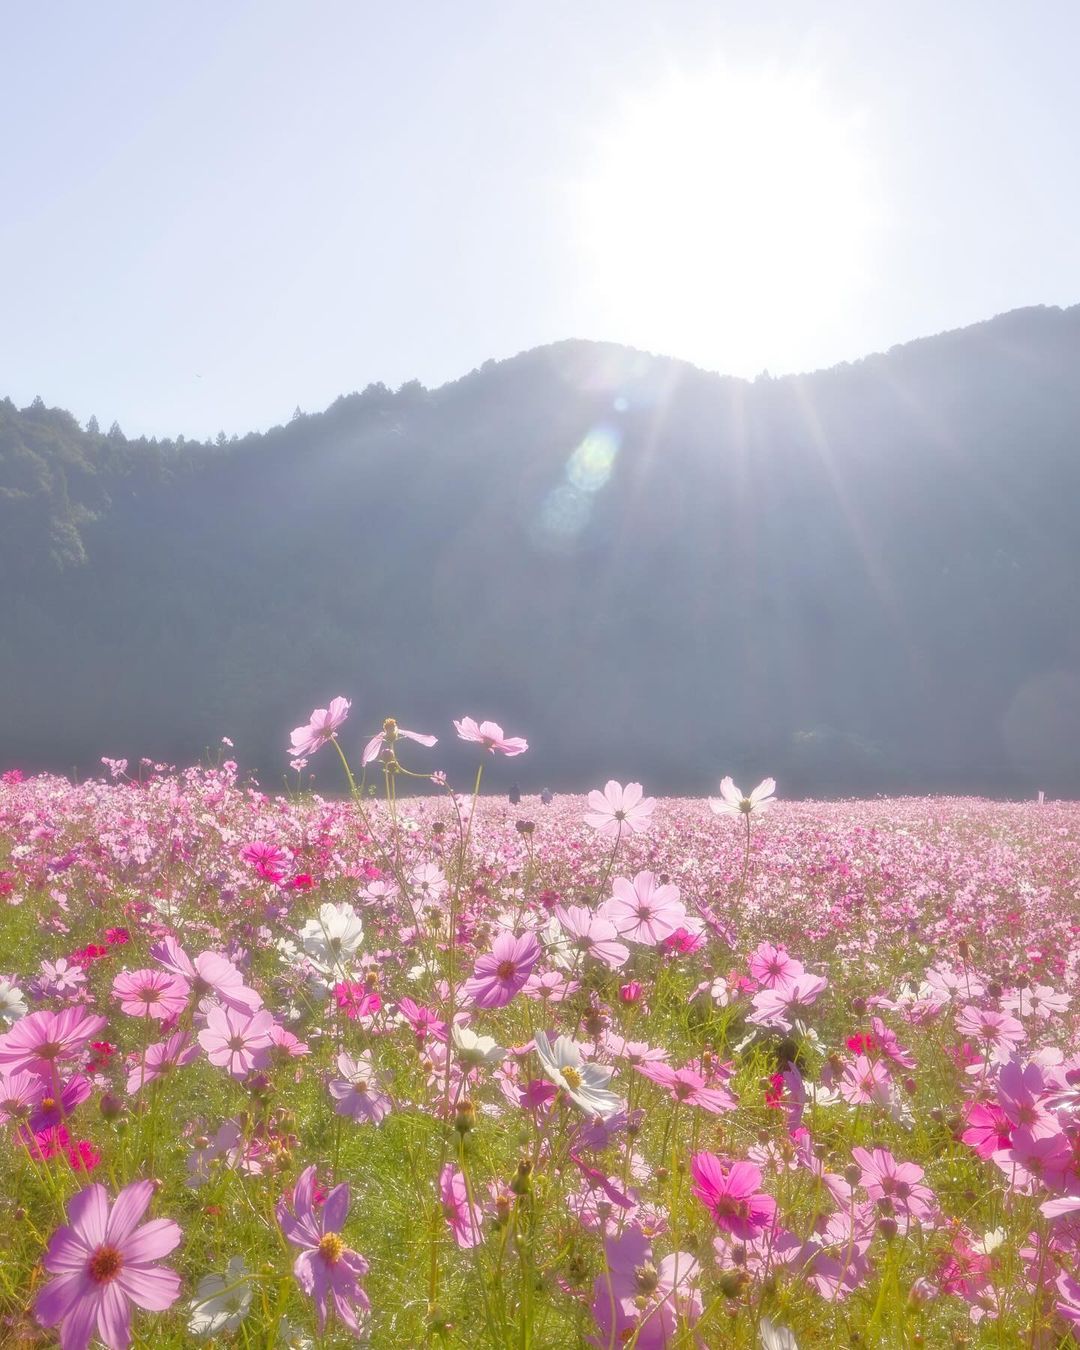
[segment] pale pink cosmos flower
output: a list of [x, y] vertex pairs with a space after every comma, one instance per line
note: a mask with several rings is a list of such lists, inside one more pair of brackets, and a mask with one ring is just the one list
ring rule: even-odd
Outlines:
[[391, 1108], [390, 1098], [380, 1088], [370, 1055], [366, 1050], [355, 1057], [342, 1051], [336, 1061], [340, 1077], [329, 1081], [329, 1091], [335, 1102], [334, 1112], [357, 1122], [364, 1121], [376, 1124], [388, 1114]]
[[711, 1113], [718, 1114], [735, 1109], [738, 1104], [736, 1097], [724, 1086], [708, 1086], [705, 1077], [691, 1068], [676, 1069], [662, 1062], [645, 1062], [634, 1065], [638, 1073], [665, 1088], [676, 1102], [700, 1107]]
[[451, 1163], [444, 1166], [440, 1175], [440, 1194], [443, 1213], [458, 1247], [465, 1249], [474, 1247], [483, 1241], [482, 1216], [478, 1207], [470, 1201], [466, 1180], [462, 1172]]
[[1002, 1066], [998, 1078], [997, 1092], [999, 1105], [1010, 1123], [1016, 1127], [1025, 1126], [1035, 1138], [1061, 1133], [1061, 1125], [1044, 1100], [1049, 1090], [1040, 1067], [1033, 1063], [1024, 1065], [1014, 1057]]
[[61, 995], [72, 992], [86, 981], [85, 972], [80, 968], [72, 965], [63, 957], [54, 962], [43, 960], [40, 967], [42, 983], [49, 992]]
[[392, 747], [397, 739], [407, 739], [428, 747], [434, 746], [439, 739], [433, 735], [418, 733], [399, 727], [393, 717], [385, 720], [383, 728], [367, 742], [362, 755], [362, 764], [366, 766], [378, 757], [384, 746]]
[[618, 876], [612, 883], [613, 894], [601, 908], [600, 914], [613, 923], [621, 936], [633, 943], [656, 947], [687, 922], [687, 913], [681, 901], [678, 887], [670, 884], [659, 884], [652, 872], [647, 870], [638, 873], [633, 880]]
[[263, 1010], [250, 1015], [231, 1008], [213, 1006], [207, 1012], [206, 1026], [198, 1034], [199, 1042], [206, 1052], [211, 1063], [226, 1070], [234, 1078], [240, 1080], [253, 1070], [265, 1067], [272, 1042], [270, 1030], [274, 1020], [268, 1011]]
[[880, 1017], [874, 1016], [871, 1020], [872, 1032], [877, 1045], [884, 1054], [890, 1059], [906, 1068], [912, 1069], [916, 1067], [916, 1061], [909, 1051], [905, 1050], [899, 1043], [897, 1036], [883, 1021]]
[[753, 997], [754, 1011], [747, 1020], [755, 1024], [790, 1031], [796, 1018], [800, 1018], [805, 1010], [814, 1003], [827, 986], [827, 978], [804, 972], [783, 988], [759, 990]]
[[120, 971], [112, 983], [112, 995], [119, 1000], [122, 1012], [133, 1016], [153, 1018], [162, 1021], [169, 1021], [179, 1016], [187, 1006], [191, 988], [183, 978], [155, 969]]
[[644, 831], [649, 825], [656, 803], [654, 798], [644, 798], [642, 785], [636, 782], [630, 783], [624, 787], [614, 780], [608, 780], [603, 791], [593, 790], [588, 795], [589, 812], [584, 816], [585, 822], [597, 830], [603, 837], [617, 837], [621, 832], [636, 833]]
[[554, 1003], [563, 1001], [569, 998], [581, 988], [580, 982], [569, 978], [558, 971], [532, 972], [521, 991], [524, 997], [537, 1001]]
[[693, 1179], [693, 1192], [711, 1214], [717, 1225], [742, 1240], [751, 1240], [774, 1225], [776, 1211], [776, 1200], [760, 1190], [762, 1175], [760, 1169], [749, 1162], [740, 1161], [726, 1162], [712, 1153], [700, 1152], [691, 1158], [691, 1172]]
[[522, 737], [507, 738], [500, 725], [491, 721], [485, 721], [479, 724], [471, 717], [465, 717], [460, 720], [454, 719], [454, 725], [460, 739], [470, 742], [482, 744], [483, 749], [491, 753], [498, 751], [509, 757], [519, 755], [527, 750], [529, 743]]
[[347, 718], [351, 705], [351, 701], [339, 696], [332, 700], [328, 709], [315, 709], [306, 725], [294, 729], [291, 734], [291, 743], [289, 754], [295, 758], [312, 754], [335, 737], [338, 730]]
[[540, 948], [535, 933], [530, 931], [517, 938], [510, 932], [500, 933], [494, 940], [491, 952], [477, 959], [472, 978], [466, 981], [462, 990], [464, 996], [478, 1006], [491, 1008], [504, 1006], [514, 997], [526, 982], [540, 955]]
[[[564, 905], [560, 903], [555, 906], [554, 914], [563, 934], [569, 940], [565, 945], [574, 952], [594, 958], [610, 969], [619, 969], [629, 958], [630, 952], [626, 944], [618, 940], [618, 931], [611, 918], [578, 905]], [[574, 956], [560, 951], [564, 944], [556, 942], [554, 955], [556, 959], [564, 958], [561, 963], [575, 964]]]
[[279, 1225], [287, 1241], [302, 1249], [293, 1267], [294, 1275], [303, 1292], [315, 1298], [319, 1335], [324, 1332], [330, 1305], [347, 1328], [358, 1336], [361, 1331], [361, 1319], [370, 1311], [370, 1302], [359, 1282], [369, 1269], [367, 1261], [346, 1245], [340, 1234], [348, 1215], [350, 1186], [343, 1182], [331, 1190], [321, 1208], [315, 1206], [315, 1166], [310, 1166], [301, 1173], [294, 1189], [291, 1212], [284, 1198], [279, 1202], [276, 1211]]
[[806, 971], [804, 965], [789, 954], [784, 947], [764, 941], [754, 950], [749, 959], [748, 966], [750, 974], [763, 989], [774, 989], [786, 987]]
[[259, 994], [245, 985], [243, 975], [233, 962], [220, 953], [212, 951], [203, 951], [192, 961], [172, 936], [150, 946], [150, 955], [172, 973], [191, 982], [197, 997], [211, 995], [224, 1005], [241, 1012], [254, 1012], [262, 1008], [262, 1000]]
[[26, 1121], [41, 1099], [47, 1089], [46, 1082], [39, 1075], [19, 1070], [8, 1074], [0, 1072], [0, 1125], [11, 1123], [17, 1124]]
[[139, 1225], [156, 1189], [151, 1181], [135, 1181], [120, 1191], [110, 1211], [106, 1188], [96, 1183], [81, 1190], [68, 1203], [68, 1224], [55, 1230], [42, 1264], [55, 1278], [40, 1291], [35, 1303], [35, 1316], [45, 1328], [59, 1325], [62, 1350], [86, 1350], [95, 1333], [110, 1350], [126, 1350], [131, 1342], [131, 1304], [149, 1311], [164, 1311], [178, 1298], [181, 1282], [174, 1270], [153, 1264], [178, 1246], [182, 1236], [180, 1226], [168, 1219], [158, 1219]]
[[888, 1201], [896, 1213], [918, 1221], [923, 1221], [932, 1217], [934, 1212], [934, 1195], [923, 1182], [925, 1173], [922, 1168], [912, 1163], [899, 1163], [888, 1150], [876, 1148], [871, 1151], [856, 1146], [852, 1151], [854, 1162], [861, 1168], [861, 1181], [870, 1199], [876, 1202]]
[[83, 1006], [64, 1008], [60, 1013], [44, 1010], [28, 1014], [15, 1023], [7, 1033], [0, 1037], [0, 1071], [9, 1074], [24, 1069], [47, 1078], [53, 1078], [58, 1063], [76, 1058], [81, 1054], [90, 1038], [107, 1026], [106, 1017], [88, 1013]]
[[144, 1086], [161, 1078], [173, 1069], [190, 1063], [198, 1057], [198, 1049], [187, 1032], [180, 1031], [175, 1033], [164, 1041], [149, 1046], [129, 1074], [126, 1085], [128, 1095], [136, 1095]]
[[747, 796], [734, 784], [732, 779], [729, 775], [720, 782], [720, 798], [709, 798], [709, 804], [714, 813], [738, 816], [764, 813], [773, 803], [773, 799], [776, 788], [775, 780], [770, 777], [764, 780]]
[[967, 1005], [956, 1016], [956, 1028], [959, 1033], [981, 1042], [992, 1061], [1005, 1062], [1026, 1038], [1025, 1028], [1017, 1019], [1005, 1013], [989, 1009], [980, 1009], [972, 1005]]

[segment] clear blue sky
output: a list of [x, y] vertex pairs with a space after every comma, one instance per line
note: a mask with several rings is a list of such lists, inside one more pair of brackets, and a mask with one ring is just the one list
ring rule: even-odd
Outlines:
[[265, 427], [372, 381], [442, 383], [489, 359], [569, 336], [623, 341], [737, 374], [817, 368], [1022, 305], [1080, 301], [1079, 7], [1073, 0], [1029, 5], [973, 0], [799, 4], [623, 0], [385, 4], [299, 0], [71, 3], [6, 7], [0, 105], [2, 164], [0, 390], [25, 405], [34, 395], [134, 433], [200, 436]]

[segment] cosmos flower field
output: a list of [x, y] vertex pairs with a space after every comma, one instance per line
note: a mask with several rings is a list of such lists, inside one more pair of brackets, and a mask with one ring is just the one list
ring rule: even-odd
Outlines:
[[650, 799], [640, 785], [610, 783], [585, 796], [507, 798], [523, 738], [466, 717], [449, 730], [475, 752], [476, 780], [451, 785], [439, 771], [436, 738], [387, 724], [373, 737], [341, 698], [294, 731], [287, 755], [301, 776], [316, 756], [323, 785], [340, 769], [342, 796], [261, 792], [229, 761], [188, 771], [111, 761], [93, 782], [7, 772], [0, 788], [0, 1345], [126, 1345], [571, 1347], [1054, 1346], [1071, 1344], [1080, 1321], [1080, 1056], [1076, 1030], [1080, 909], [1080, 806], [936, 798], [826, 803], [785, 801], [770, 780], [745, 793], [726, 778], [713, 799]]

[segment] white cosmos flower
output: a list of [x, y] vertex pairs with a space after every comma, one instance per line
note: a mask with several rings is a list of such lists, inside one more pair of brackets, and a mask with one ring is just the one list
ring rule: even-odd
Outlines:
[[606, 1118], [623, 1109], [624, 1104], [618, 1095], [606, 1089], [614, 1071], [585, 1061], [579, 1045], [565, 1036], [558, 1036], [552, 1045], [545, 1032], [537, 1032], [534, 1038], [535, 1048], [545, 1075], [587, 1113]]
[[29, 1012], [24, 993], [10, 979], [0, 978], [0, 1022], [11, 1024], [19, 1020]]
[[766, 1317], [762, 1317], [759, 1323], [759, 1344], [762, 1350], [798, 1350], [797, 1342], [794, 1335], [789, 1328], [781, 1326]]
[[200, 1338], [214, 1336], [237, 1329], [250, 1308], [252, 1297], [250, 1274], [242, 1256], [236, 1256], [229, 1261], [225, 1276], [208, 1275], [199, 1280], [187, 1328], [192, 1335]]
[[346, 961], [355, 954], [363, 939], [363, 926], [353, 906], [345, 901], [338, 904], [326, 903], [321, 906], [317, 917], [306, 922], [299, 934], [302, 947], [314, 966], [323, 970], [340, 969]]
[[729, 814], [734, 816], [759, 814], [767, 810], [773, 803], [773, 798], [776, 788], [775, 780], [771, 777], [764, 780], [746, 797], [734, 783], [731, 777], [727, 775], [720, 784], [720, 798], [709, 798], [709, 805], [716, 814]]
[[487, 1064], [499, 1064], [507, 1053], [492, 1037], [479, 1035], [468, 1028], [455, 1024], [452, 1029], [452, 1040], [458, 1051], [458, 1058], [464, 1064], [471, 1067], [480, 1067]]

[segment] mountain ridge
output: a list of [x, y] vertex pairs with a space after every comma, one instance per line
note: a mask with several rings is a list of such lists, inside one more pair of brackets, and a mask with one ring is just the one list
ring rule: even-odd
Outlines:
[[0, 657], [0, 763], [90, 769], [102, 754], [188, 761], [225, 733], [270, 782], [281, 774], [280, 730], [338, 691], [355, 695], [372, 730], [385, 714], [436, 732], [465, 711], [497, 716], [534, 742], [518, 773], [524, 783], [587, 787], [600, 775], [639, 776], [657, 790], [702, 790], [722, 768], [775, 770], [799, 791], [1079, 789], [1080, 629], [1071, 595], [1080, 582], [1080, 554], [1071, 507], [1080, 492], [1080, 307], [1033, 306], [812, 373], [745, 380], [614, 344], [568, 339], [489, 362], [438, 388], [369, 386], [279, 427], [221, 443], [138, 440], [83, 429], [66, 411], [0, 400], [0, 616], [8, 640]]

